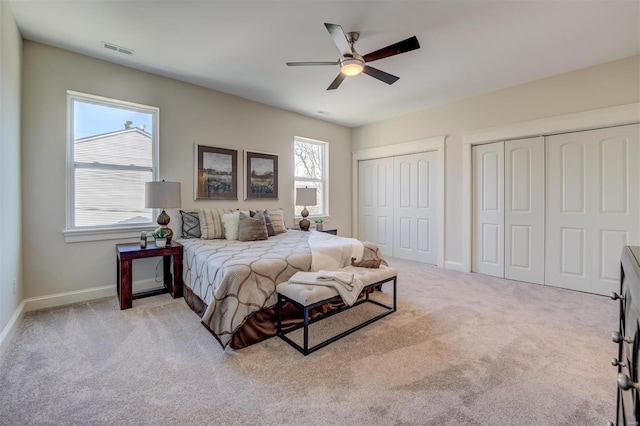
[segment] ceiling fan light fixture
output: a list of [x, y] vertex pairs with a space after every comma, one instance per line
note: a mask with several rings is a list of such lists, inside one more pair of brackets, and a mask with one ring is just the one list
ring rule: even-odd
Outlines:
[[364, 67], [364, 61], [360, 59], [354, 58], [345, 58], [340, 60], [341, 66], [340, 71], [347, 76], [355, 76], [359, 74], [363, 71]]

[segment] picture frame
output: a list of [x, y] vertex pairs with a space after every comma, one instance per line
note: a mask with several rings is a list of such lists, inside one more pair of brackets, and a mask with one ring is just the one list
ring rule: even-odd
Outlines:
[[238, 195], [237, 161], [238, 151], [236, 150], [200, 145], [196, 144], [194, 149], [195, 153], [194, 182], [194, 200], [238, 200]]
[[278, 155], [261, 152], [245, 151], [245, 200], [252, 199], [278, 199]]

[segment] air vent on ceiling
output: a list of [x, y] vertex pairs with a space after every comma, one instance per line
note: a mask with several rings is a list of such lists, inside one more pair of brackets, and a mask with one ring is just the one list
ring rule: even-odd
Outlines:
[[132, 55], [134, 50], [103, 41], [103, 47], [110, 50], [124, 54], [128, 55]]

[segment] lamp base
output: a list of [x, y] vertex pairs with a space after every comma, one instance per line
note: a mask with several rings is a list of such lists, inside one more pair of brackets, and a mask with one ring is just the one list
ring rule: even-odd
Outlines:
[[306, 219], [309, 214], [309, 212], [305, 206], [301, 212], [302, 219], [299, 223], [300, 229], [304, 231], [308, 231], [310, 227], [310, 221]]
[[170, 227], [169, 229], [167, 226], [170, 222], [170, 218], [168, 214], [166, 213], [164, 209], [163, 209], [157, 219], [157, 223], [161, 226], [155, 230], [158, 232], [162, 230], [165, 235], [167, 235], [167, 243], [170, 243], [173, 236], [173, 232]]
[[304, 231], [308, 231], [310, 227], [310, 221], [304, 218], [299, 222], [300, 229]]

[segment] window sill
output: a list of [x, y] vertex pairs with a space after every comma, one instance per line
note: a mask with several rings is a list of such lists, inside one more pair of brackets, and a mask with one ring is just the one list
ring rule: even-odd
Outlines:
[[146, 231], [150, 234], [158, 225], [149, 224], [131, 227], [115, 228], [110, 228], [76, 229], [63, 231], [63, 235], [66, 243], [72, 243], [96, 241], [110, 240], [139, 239], [141, 231]]

